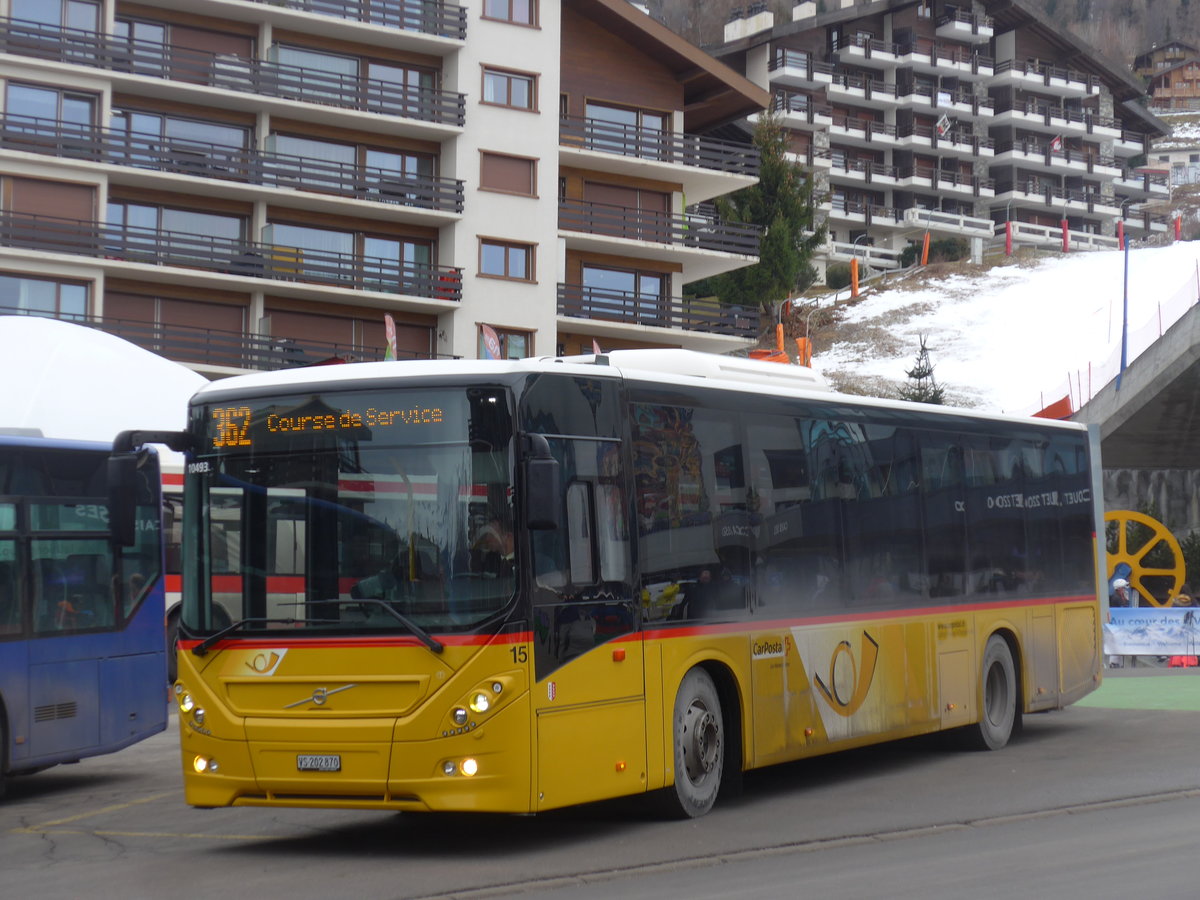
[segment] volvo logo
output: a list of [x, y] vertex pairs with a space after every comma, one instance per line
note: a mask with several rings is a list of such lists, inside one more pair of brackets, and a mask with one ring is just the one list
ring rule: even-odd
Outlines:
[[311, 703], [317, 706], [322, 706], [326, 703], [328, 698], [332, 695], [348, 690], [357, 686], [356, 684], [348, 684], [337, 688], [329, 689], [323, 686], [314, 689], [310, 697], [305, 698], [286, 705], [282, 708], [287, 709], [298, 707], [306, 704]]

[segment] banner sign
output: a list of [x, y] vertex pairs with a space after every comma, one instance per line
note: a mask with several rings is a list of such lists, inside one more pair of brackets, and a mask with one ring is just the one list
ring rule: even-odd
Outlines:
[[1104, 626], [1104, 652], [1109, 655], [1152, 655], [1156, 656], [1195, 655], [1200, 647], [1200, 625], [1197, 614], [1200, 610], [1187, 608], [1114, 608], [1110, 610], [1111, 622]]

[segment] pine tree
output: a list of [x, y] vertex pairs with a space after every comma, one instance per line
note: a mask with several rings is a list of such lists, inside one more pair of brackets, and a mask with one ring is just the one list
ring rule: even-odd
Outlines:
[[934, 367], [930, 359], [925, 335], [919, 335], [919, 351], [913, 367], [905, 372], [911, 383], [901, 386], [899, 390], [900, 398], [908, 401], [938, 405], [944, 404], [944, 388], [938, 385], [934, 376]]
[[813, 228], [812, 179], [802, 166], [787, 159], [787, 135], [774, 114], [762, 113], [755, 128], [753, 142], [760, 152], [759, 182], [717, 201], [718, 212], [724, 220], [763, 226], [758, 263], [693, 283], [685, 288], [685, 293], [692, 296], [717, 296], [723, 304], [770, 307], [792, 296], [812, 283], [816, 274], [810, 260], [824, 238], [824, 226], [805, 235], [805, 229]]

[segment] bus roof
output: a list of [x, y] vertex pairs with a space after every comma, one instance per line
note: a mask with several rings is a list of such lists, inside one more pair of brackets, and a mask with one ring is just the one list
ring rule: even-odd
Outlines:
[[1082, 424], [1049, 419], [1004, 415], [970, 409], [837, 393], [821, 375], [807, 367], [672, 348], [658, 349], [616, 350], [601, 354], [560, 357], [533, 357], [515, 360], [405, 360], [322, 366], [249, 374], [215, 381], [201, 388], [193, 397], [192, 403], [220, 402], [224, 398], [266, 393], [286, 393], [329, 386], [335, 388], [363, 388], [377, 381], [394, 385], [404, 380], [419, 379], [425, 383], [440, 378], [457, 381], [505, 379], [541, 372], [568, 373], [591, 377], [609, 377], [688, 386], [703, 380], [711, 387], [829, 401], [871, 408], [919, 411], [923, 414], [968, 417], [983, 420], [1022, 421], [1040, 426], [1083, 430]]

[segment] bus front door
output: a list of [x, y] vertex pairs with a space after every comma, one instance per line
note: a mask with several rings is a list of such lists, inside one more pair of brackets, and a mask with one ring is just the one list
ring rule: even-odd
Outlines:
[[605, 465], [605, 442], [577, 441], [578, 446], [564, 454], [570, 462], [564, 482], [565, 515], [560, 529], [533, 533], [534, 569], [533, 599], [534, 667], [533, 705], [536, 721], [536, 811], [644, 791], [646, 784], [646, 741], [643, 643], [640, 634], [640, 605], [632, 588], [630, 538], [625, 494], [612, 466]]

